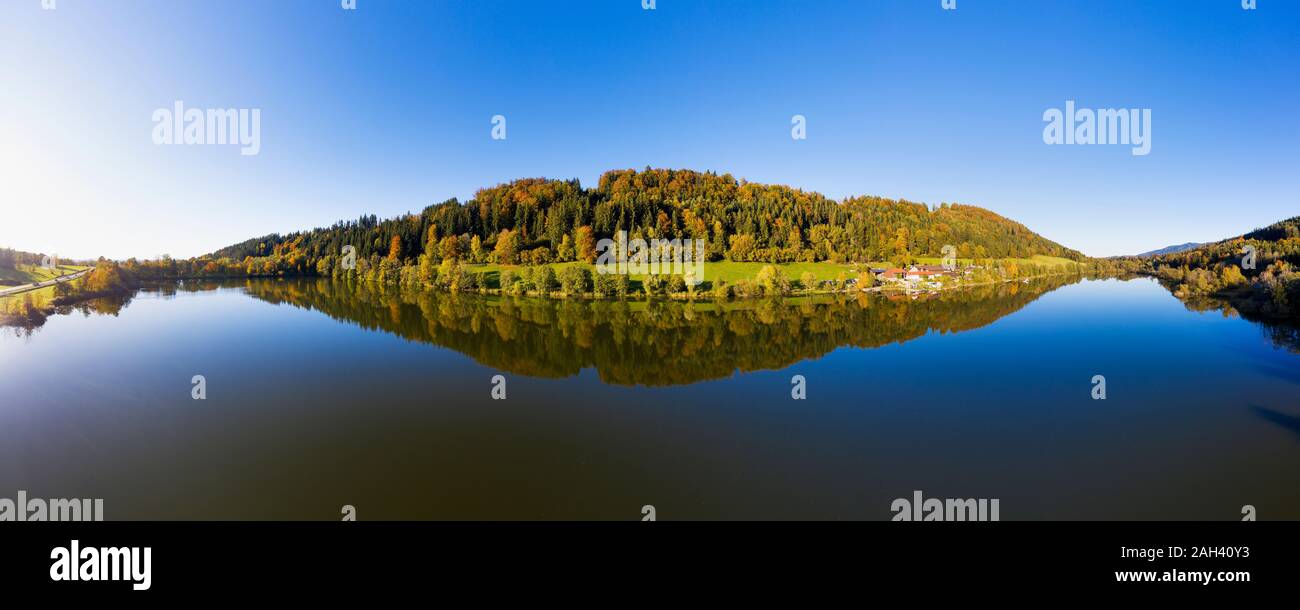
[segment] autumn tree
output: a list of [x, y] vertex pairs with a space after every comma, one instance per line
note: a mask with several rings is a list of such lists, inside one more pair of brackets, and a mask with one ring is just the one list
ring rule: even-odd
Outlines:
[[783, 295], [788, 294], [790, 287], [788, 279], [785, 277], [780, 268], [770, 265], [764, 265], [755, 278], [755, 283], [762, 287], [767, 295]]
[[577, 255], [577, 259], [589, 263], [593, 263], [596, 259], [596, 244], [592, 232], [592, 228], [586, 224], [575, 229], [574, 234], [574, 239]]
[[440, 245], [440, 250], [443, 260], [459, 260], [462, 254], [460, 241], [455, 235], [448, 235], [441, 240]]
[[425, 252], [418, 257], [418, 279], [420, 283], [430, 285], [434, 283], [437, 277], [438, 267], [432, 252]]
[[812, 272], [806, 271], [800, 275], [800, 284], [805, 291], [813, 291], [816, 287], [816, 277]]
[[869, 271], [863, 271], [858, 274], [856, 280], [856, 288], [860, 290], [870, 288], [876, 285], [877, 281], [876, 276]]
[[754, 239], [751, 235], [745, 234], [729, 236], [730, 247], [727, 251], [727, 258], [732, 261], [739, 262], [744, 262], [753, 260], [754, 250]]
[[1219, 280], [1222, 285], [1227, 286], [1232, 286], [1244, 283], [1246, 279], [1241, 272], [1238, 266], [1234, 265], [1225, 265], [1221, 271]]
[[400, 261], [402, 254], [402, 241], [400, 235], [394, 235], [391, 240], [387, 257], [388, 260], [395, 261]]
[[518, 261], [518, 240], [515, 232], [510, 230], [503, 230], [498, 234], [496, 244], [493, 251], [495, 259], [498, 264], [509, 265], [515, 265]]
[[556, 253], [556, 260], [559, 262], [568, 262], [574, 260], [575, 256], [575, 251], [572, 242], [567, 234], [564, 234]]
[[471, 240], [470, 249], [470, 258], [472, 262], [477, 263], [485, 262], [487, 257], [482, 245], [482, 241], [478, 235], [474, 235]]

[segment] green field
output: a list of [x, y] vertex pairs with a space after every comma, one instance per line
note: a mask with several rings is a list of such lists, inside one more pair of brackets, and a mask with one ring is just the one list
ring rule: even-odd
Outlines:
[[7, 286], [14, 286], [46, 281], [58, 276], [85, 269], [85, 266], [63, 265], [58, 265], [52, 268], [47, 268], [37, 265], [20, 265], [13, 269], [0, 268], [0, 287]]
[[37, 290], [29, 291], [14, 295], [0, 297], [0, 317], [21, 313], [28, 304], [37, 309], [43, 310], [48, 308], [55, 297], [54, 286], [49, 286]]
[[[788, 280], [799, 281], [804, 273], [812, 273], [816, 280], [832, 280], [840, 277], [851, 278], [871, 268], [887, 268], [901, 266], [887, 261], [864, 263], [841, 264], [823, 261], [812, 263], [784, 263], [775, 265]], [[753, 280], [762, 268], [772, 264], [760, 262], [740, 262], [720, 261], [704, 263], [703, 280], [711, 285], [719, 280], [732, 284], [740, 280]], [[1013, 263], [1019, 265], [1029, 264], [1046, 267], [1069, 268], [1079, 263], [1065, 258], [1037, 255], [1031, 258], [1014, 258], [998, 259], [993, 262], [1006, 266]], [[486, 274], [487, 285], [494, 288], [499, 286], [499, 272], [505, 269], [519, 271], [525, 267], [520, 265], [478, 264], [466, 264], [465, 268], [473, 272]], [[564, 268], [586, 264], [578, 262], [544, 264], [553, 269], [558, 276]], [[631, 274], [632, 290], [639, 290], [643, 275]], [[918, 264], [941, 264], [941, 258], [917, 258]], [[958, 259], [958, 265], [972, 264], [972, 259]]]
[[[995, 259], [994, 262], [1005, 266], [1014, 263], [1019, 265], [1030, 264], [1042, 266], [1068, 267], [1078, 265], [1078, 262], [1066, 258], [1041, 255], [1036, 255], [1030, 258], [1009, 258]], [[918, 264], [942, 264], [942, 259], [938, 257], [917, 257]], [[958, 265], [963, 266], [973, 263], [975, 259], [956, 259]]]
[[[811, 272], [817, 280], [832, 280], [843, 274], [845, 278], [852, 278], [860, 271], [864, 271], [872, 267], [887, 267], [889, 263], [841, 264], [826, 262], [815, 263], [788, 263], [775, 265], [787, 278], [798, 281], [804, 272]], [[752, 280], [762, 268], [772, 264], [759, 262], [740, 262], [720, 261], [704, 263], [703, 281], [712, 283], [720, 280], [730, 284], [740, 280]], [[519, 271], [525, 267], [494, 264], [469, 264], [464, 267], [474, 272], [486, 273], [489, 286], [497, 287], [500, 271], [504, 269]], [[586, 264], [578, 262], [567, 262], [544, 265], [553, 268], [558, 275], [564, 268]], [[633, 289], [638, 289], [643, 275], [639, 274], [632, 274], [628, 276], [633, 282]]]
[[[46, 281], [60, 275], [74, 272], [86, 268], [81, 266], [63, 265], [48, 269], [38, 266], [23, 265], [16, 269], [0, 269], [0, 275], [4, 280], [0, 288], [6, 288], [14, 286]], [[6, 296], [0, 296], [0, 317], [22, 313], [28, 306], [43, 310], [49, 307], [55, 296], [55, 285]]]

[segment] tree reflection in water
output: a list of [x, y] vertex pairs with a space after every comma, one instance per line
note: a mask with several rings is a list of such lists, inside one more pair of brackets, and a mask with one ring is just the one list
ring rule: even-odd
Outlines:
[[335, 319], [456, 350], [491, 368], [524, 375], [555, 378], [573, 375], [592, 366], [604, 382], [619, 385], [678, 385], [727, 377], [736, 372], [777, 369], [847, 346], [869, 348], [908, 341], [932, 331], [944, 333], [976, 329], [1014, 312], [1048, 291], [1079, 280], [1079, 276], [1060, 276], [1027, 283], [1013, 283], [918, 295], [836, 295], [722, 303], [661, 300], [623, 302], [549, 299], [391, 290], [324, 279], [245, 282], [246, 293], [261, 300], [319, 311]]

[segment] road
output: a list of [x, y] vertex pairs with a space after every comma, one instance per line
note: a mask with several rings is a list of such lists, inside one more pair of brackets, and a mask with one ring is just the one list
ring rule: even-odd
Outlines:
[[47, 281], [0, 289], [0, 297], [9, 296], [54, 285], [60, 283], [74, 280], [91, 271], [94, 268], [90, 268], [68, 274], [62, 275]]

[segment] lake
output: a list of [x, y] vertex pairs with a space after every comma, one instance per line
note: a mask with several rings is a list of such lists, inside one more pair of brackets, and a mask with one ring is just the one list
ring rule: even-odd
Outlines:
[[[1260, 519], [1300, 519], [1300, 364], [1291, 329], [1266, 326], [1224, 313], [1214, 304], [1189, 308], [1152, 280], [1060, 278], [913, 296], [814, 297], [719, 304], [585, 302], [385, 291], [319, 279], [182, 282], [67, 311], [28, 333], [8, 329], [0, 340], [0, 497], [103, 498], [106, 519], [340, 519], [341, 506], [353, 505], [359, 519], [641, 519], [643, 505], [654, 505], [658, 519], [891, 519], [891, 502], [920, 490], [929, 498], [999, 498], [1001, 520], [1240, 519], [1243, 505], [1254, 505]], [[206, 400], [191, 398], [193, 376], [205, 378]], [[1095, 374], [1105, 376], [1105, 400], [1093, 400]], [[802, 376], [807, 399], [792, 399], [795, 375]]]

